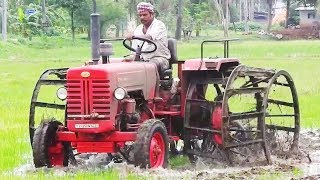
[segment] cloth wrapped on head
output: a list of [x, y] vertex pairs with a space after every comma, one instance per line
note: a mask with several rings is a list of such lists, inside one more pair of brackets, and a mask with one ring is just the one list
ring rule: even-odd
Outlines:
[[148, 11], [153, 13], [154, 11], [154, 6], [150, 3], [144, 2], [140, 2], [137, 6], [137, 12], [140, 13], [144, 11]]

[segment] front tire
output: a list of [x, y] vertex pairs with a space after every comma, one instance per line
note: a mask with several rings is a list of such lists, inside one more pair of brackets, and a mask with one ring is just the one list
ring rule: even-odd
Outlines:
[[46, 167], [50, 168], [54, 166], [67, 166], [69, 158], [70, 144], [61, 142], [57, 142], [55, 138], [58, 127], [62, 125], [62, 123], [58, 121], [52, 120], [47, 120], [42, 122], [36, 130], [33, 139], [32, 147], [33, 151], [33, 156], [34, 164], [36, 168], [42, 167]]
[[137, 134], [137, 138], [134, 144], [133, 152], [134, 154], [134, 164], [143, 168], [154, 168], [161, 167], [166, 168], [168, 164], [169, 143], [168, 145], [169, 140], [166, 128], [164, 124], [159, 120], [155, 119], [151, 119], [144, 122], [139, 128]]

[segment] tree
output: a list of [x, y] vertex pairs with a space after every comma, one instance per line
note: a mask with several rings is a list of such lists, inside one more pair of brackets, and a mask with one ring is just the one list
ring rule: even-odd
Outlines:
[[182, 0], [178, 0], [177, 5], [178, 9], [177, 7], [177, 20], [176, 27], [175, 38], [178, 40], [182, 39], [181, 38], [182, 22], [182, 14], [183, 2]]
[[272, 23], [272, 8], [275, 2], [275, 0], [267, 0], [268, 10], [268, 19], [267, 32], [270, 32], [271, 27]]
[[37, 14], [31, 15], [25, 15], [24, 11], [22, 8], [18, 8], [17, 13], [16, 17], [15, 15], [16, 21], [16, 22], [11, 24], [10, 27], [13, 29], [15, 33], [20, 34], [27, 38], [27, 37], [31, 40], [33, 34], [36, 34], [39, 26], [41, 25], [37, 22], [39, 22], [39, 17], [35, 15]]
[[196, 36], [199, 36], [200, 32], [205, 24], [208, 22], [211, 17], [210, 10], [208, 2], [204, 1], [196, 0], [192, 0], [189, 2], [185, 2], [184, 5], [183, 15], [182, 16], [184, 20], [182, 21], [184, 34], [185, 35], [189, 33], [195, 29], [196, 31]]
[[210, 16], [209, 12], [209, 8], [208, 3], [200, 2], [198, 2], [200, 3], [195, 5], [193, 10], [194, 12], [193, 17], [195, 22], [193, 23], [195, 24], [196, 36], [199, 36], [200, 32]]
[[229, 0], [214, 0], [215, 6], [218, 11], [220, 22], [222, 22], [224, 31], [224, 37], [228, 37], [228, 33], [229, 19]]
[[249, 17], [249, 9], [248, 5], [249, 7], [248, 0], [244, 0], [244, 11], [245, 25], [245, 33], [248, 34], [249, 32], [249, 27], [248, 23]]
[[286, 16], [285, 27], [288, 28], [289, 23], [289, 19], [291, 15], [290, 14], [290, 9], [291, 5], [297, 0], [284, 0], [284, 1], [286, 4]]
[[85, 0], [56, 0], [57, 4], [66, 9], [69, 13], [71, 21], [71, 26], [72, 36], [73, 42], [75, 38], [75, 28], [74, 19], [76, 11], [84, 5]]
[[7, 40], [7, 0], [2, 0], [0, 11], [1, 15], [2, 15], [1, 24], [2, 40], [5, 41]]
[[97, 8], [100, 15], [100, 27], [101, 37], [104, 37], [104, 30], [108, 25], [115, 24], [120, 22], [120, 20], [123, 20], [123, 17], [126, 17], [124, 6], [123, 7], [120, 3], [116, 3], [112, 1], [104, 0], [98, 0], [97, 3], [98, 4]]
[[305, 7], [309, 4], [311, 6], [315, 6], [316, 7], [319, 3], [319, 1], [317, 0], [298, 0], [301, 5], [302, 3]]

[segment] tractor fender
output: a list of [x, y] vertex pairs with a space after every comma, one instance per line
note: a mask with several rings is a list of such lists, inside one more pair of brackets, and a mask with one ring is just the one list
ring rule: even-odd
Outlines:
[[225, 58], [209, 59], [207, 58], [202, 60], [199, 58], [197, 59], [192, 59], [186, 60], [182, 66], [182, 71], [189, 71], [208, 70], [212, 70], [219, 71], [226, 68], [233, 66], [236, 66], [240, 64], [240, 62], [238, 59], [234, 58]]

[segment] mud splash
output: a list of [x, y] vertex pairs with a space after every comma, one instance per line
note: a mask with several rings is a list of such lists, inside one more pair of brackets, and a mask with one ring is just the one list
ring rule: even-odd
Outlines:
[[[9, 175], [14, 175], [23, 176], [29, 173], [34, 173], [40, 171], [50, 171], [56, 176], [62, 176], [75, 174], [79, 172], [91, 171], [104, 171], [110, 169], [117, 171], [121, 179], [125, 178], [130, 174], [136, 175], [142, 177], [156, 179], [223, 179], [246, 179], [267, 178], [296, 179], [320, 179], [320, 129], [316, 130], [308, 130], [304, 129], [300, 134], [299, 151], [301, 152], [298, 158], [297, 157], [293, 157], [285, 159], [278, 157], [272, 156], [273, 165], [263, 166], [237, 167], [228, 167], [224, 165], [211, 164], [208, 160], [200, 159], [193, 165], [188, 164], [181, 167], [162, 169], [163, 168], [153, 169], [141, 169], [125, 163], [114, 163], [106, 154], [90, 155], [84, 155], [77, 158], [78, 162], [78, 166], [72, 166], [61, 168], [48, 169], [44, 168], [39, 169], [35, 169], [31, 162], [21, 166], [6, 174]], [[32, 157], [27, 157], [31, 161]]]

